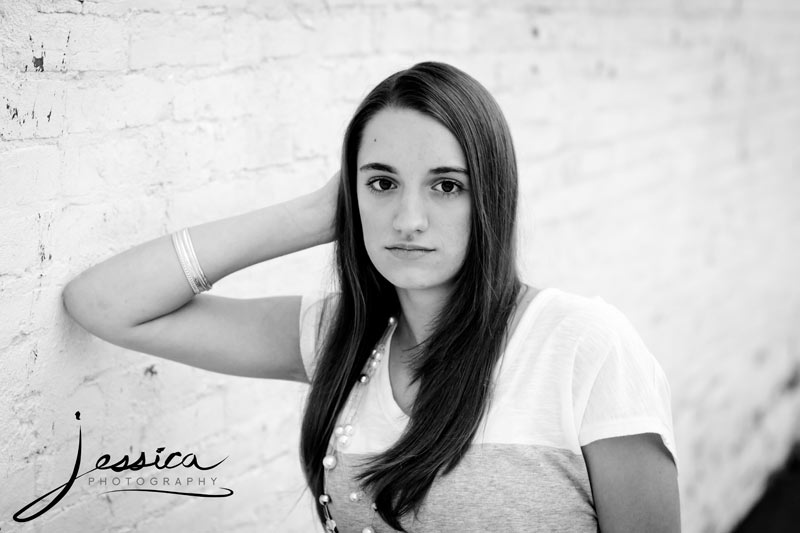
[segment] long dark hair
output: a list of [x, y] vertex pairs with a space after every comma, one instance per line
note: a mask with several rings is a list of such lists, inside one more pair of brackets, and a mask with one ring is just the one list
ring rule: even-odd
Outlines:
[[[515, 155], [509, 129], [497, 103], [481, 84], [462, 71], [442, 63], [424, 62], [388, 77], [368, 94], [349, 123], [343, 142], [340, 185], [336, 215], [335, 259], [340, 295], [323, 340], [302, 423], [300, 449], [307, 481], [315, 498], [323, 492], [323, 460], [335, 422], [372, 349], [384, 331], [388, 318], [400, 310], [395, 287], [376, 270], [365, 250], [355, 185], [358, 149], [365, 126], [378, 111], [389, 107], [413, 109], [437, 120], [455, 136], [466, 157], [471, 189], [471, 229], [465, 260], [456, 277], [444, 312], [435, 319], [431, 336], [418, 348], [413, 361], [413, 379], [420, 383], [407, 428], [393, 447], [371, 459], [357, 477], [369, 494], [373, 493], [379, 514], [393, 528], [403, 530], [399, 519], [410, 511], [417, 512], [436, 476], [449, 473], [466, 453], [486, 410], [493, 370], [501, 354], [507, 327], [521, 284], [516, 270], [515, 227], [517, 196], [517, 172]], [[319, 518], [324, 521], [322, 509], [318, 506]]]

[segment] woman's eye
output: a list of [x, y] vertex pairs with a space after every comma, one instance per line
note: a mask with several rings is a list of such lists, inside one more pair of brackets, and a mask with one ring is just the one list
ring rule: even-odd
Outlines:
[[458, 182], [450, 180], [444, 180], [435, 185], [435, 188], [440, 187], [437, 190], [446, 194], [451, 194], [455, 193], [460, 192], [463, 188]]
[[393, 188], [393, 184], [391, 180], [384, 178], [378, 178], [371, 181], [367, 184], [370, 189], [376, 192], [382, 192]]

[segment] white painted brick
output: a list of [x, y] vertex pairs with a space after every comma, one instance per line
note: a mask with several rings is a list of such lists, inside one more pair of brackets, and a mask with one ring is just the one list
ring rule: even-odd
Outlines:
[[[426, 10], [414, 9], [407, 10], [383, 12], [376, 16], [371, 29], [376, 50], [380, 53], [409, 52], [429, 49], [433, 40], [433, 29], [434, 21], [430, 12]], [[368, 31], [367, 27], [360, 31]]]
[[217, 124], [201, 123], [184, 125], [168, 124], [161, 127], [162, 146], [170, 148], [157, 152], [159, 169], [168, 181], [185, 181], [196, 184], [201, 183], [213, 175], [211, 165], [215, 156], [216, 146], [215, 133], [218, 129]]
[[241, 14], [228, 20], [223, 42], [226, 59], [226, 64], [234, 66], [241, 65], [247, 66], [259, 63], [265, 59], [293, 56], [301, 54], [305, 49], [306, 41], [312, 33], [295, 19], [267, 20], [256, 17], [251, 14]]
[[124, 15], [134, 14], [142, 11], [151, 12], [171, 12], [179, 9], [183, 0], [116, 0], [98, 1], [86, 0], [83, 7], [85, 13], [90, 14], [94, 14], [102, 16], [117, 17]]
[[[109, 523], [114, 523], [116, 519], [112, 508], [102, 496], [89, 498], [65, 508], [60, 509], [54, 512], [49, 512], [38, 520], [43, 528], [57, 528], [66, 531], [75, 531], [85, 528], [90, 528], [94, 530], [104, 530]], [[66, 499], [74, 497], [71, 491]], [[134, 494], [129, 496], [133, 498], [140, 495]]]
[[262, 20], [247, 14], [243, 14], [230, 18], [226, 22], [226, 26], [223, 36], [223, 45], [226, 64], [232, 66], [247, 66], [260, 62], [263, 56], [261, 35], [264, 25]]
[[[91, 265], [132, 246], [161, 234], [166, 206], [165, 200], [144, 193], [133, 185], [125, 188], [113, 186], [109, 189], [115, 189], [115, 196], [101, 201], [88, 201], [84, 204], [76, 202], [62, 208], [54, 218], [54, 224], [50, 231], [54, 258], [65, 261], [71, 268], [74, 275]], [[92, 239], [87, 242], [84, 234], [92, 234]], [[69, 276], [65, 275], [64, 284]]]
[[448, 9], [434, 15], [431, 29], [430, 48], [432, 52], [456, 52], [474, 49], [480, 43], [476, 42], [474, 33], [476, 25], [472, 13], [466, 10], [456, 10]]
[[[189, 189], [176, 192], [170, 206], [170, 219], [178, 221], [187, 221], [199, 218], [211, 220], [223, 213], [231, 213], [231, 209], [238, 211], [237, 207], [251, 199], [254, 209], [260, 204], [264, 206], [272, 204], [276, 195], [274, 191], [278, 188], [270, 178], [269, 170], [258, 171], [264, 176], [260, 179], [248, 180], [243, 183], [239, 180], [226, 179], [217, 180], [207, 183], [198, 184]], [[287, 186], [296, 187], [301, 190], [307, 187], [286, 183]]]
[[[209, 498], [182, 498], [174, 497], [170, 498], [171, 505], [169, 512], [164, 515], [145, 520], [141, 525], [144, 531], [164, 530], [169, 531], [196, 531], [200, 533], [211, 533], [231, 527], [221, 525], [222, 517], [228, 515], [232, 503], [226, 500], [234, 499], [238, 496], [235, 492], [231, 497], [219, 499]], [[137, 515], [132, 514], [132, 518]]]
[[310, 34], [307, 41], [307, 49], [315, 50], [326, 56], [361, 55], [370, 52], [372, 47], [371, 38], [371, 20], [367, 14], [355, 12], [349, 15], [335, 14], [313, 21]]
[[302, 26], [298, 21], [290, 18], [286, 19], [261, 21], [258, 28], [253, 31], [258, 31], [261, 45], [262, 57], [267, 58], [294, 56], [305, 52], [308, 41], [312, 36], [311, 30]]
[[[257, 84], [259, 91], [253, 103], [258, 110], [273, 121], [294, 123], [306, 120], [304, 113], [311, 109], [326, 108], [334, 101], [331, 79], [338, 70], [338, 63], [348, 61], [346, 57], [326, 59], [318, 68], [312, 69], [305, 68], [295, 60], [283, 59], [267, 64], [257, 72]], [[316, 120], [320, 117], [315, 114], [312, 120]]]
[[247, 115], [252, 112], [254, 96], [258, 91], [256, 76], [251, 72], [237, 73], [214, 76], [202, 79], [192, 80], [178, 86], [176, 90], [173, 105], [174, 117], [179, 121], [208, 118], [229, 118]]
[[[242, 494], [250, 496], [252, 504], [247, 507], [257, 513], [258, 519], [246, 525], [242, 525], [242, 531], [257, 531], [254, 524], [258, 524], [268, 530], [298, 533], [319, 530], [320, 526], [318, 520], [310, 511], [315, 512], [307, 496], [303, 495], [302, 481], [298, 475], [299, 467], [295, 467], [294, 472], [284, 471], [271, 471], [269, 479], [294, 480], [295, 486], [286, 490], [272, 490], [269, 486], [265, 487], [264, 477], [257, 474], [248, 474], [235, 480], [236, 486]], [[280, 463], [289, 464], [288, 456]], [[257, 494], [264, 494], [262, 498], [257, 498]], [[271, 510], [273, 503], [275, 510]]]
[[63, 83], [57, 80], [41, 79], [28, 79], [12, 86], [4, 84], [0, 80], [0, 85], [4, 94], [0, 101], [3, 119], [0, 123], [0, 138], [5, 140], [58, 137], [64, 132], [65, 87]]
[[100, 192], [114, 185], [137, 184], [143, 191], [148, 187], [157, 187], [159, 182], [168, 179], [158, 167], [160, 160], [160, 153], [163, 149], [160, 136], [155, 130], [138, 129], [102, 135], [93, 134], [69, 136], [60, 143], [65, 155], [63, 173], [75, 178], [63, 183], [62, 193], [67, 196], [97, 199]]
[[[290, 16], [306, 24], [315, 19], [319, 18], [323, 18], [332, 12], [331, 7], [327, 4], [326, 0], [292, 0], [287, 6]], [[357, 10], [349, 13], [350, 16], [357, 15]]]
[[170, 129], [165, 135], [165, 141], [175, 140], [172, 149], [165, 153], [162, 166], [165, 175], [170, 176], [172, 172], [188, 175], [190, 183], [198, 184], [207, 179], [223, 177], [242, 170], [255, 169], [289, 162], [292, 158], [292, 137], [291, 130], [286, 124], [274, 124], [267, 120], [248, 117], [227, 123], [220, 123]]
[[135, 70], [166, 65], [182, 65], [186, 66], [213, 65], [221, 63], [224, 59], [224, 48], [219, 40], [225, 30], [225, 18], [221, 16], [200, 14], [194, 16], [178, 15], [170, 16], [158, 14], [146, 13], [134, 16], [130, 22], [131, 41], [130, 48], [130, 68]]
[[[345, 102], [350, 106], [350, 116], [354, 113], [357, 106], [373, 87], [390, 75], [397, 71], [411, 66], [407, 58], [390, 58], [382, 56], [375, 56], [364, 58], [358, 57], [337, 59], [334, 68], [329, 72], [330, 80], [323, 83], [315, 83], [318, 88], [340, 101]], [[332, 89], [326, 91], [326, 85]]]
[[78, 2], [71, 0], [43, 0], [41, 1], [35, 2], [37, 11], [43, 13], [70, 13], [77, 14], [82, 12], [83, 8], [83, 2]]
[[224, 171], [231, 169], [251, 169], [289, 162], [292, 160], [292, 148], [291, 127], [284, 124], [274, 124], [262, 119], [248, 117], [222, 126], [217, 142], [217, 151], [214, 155], [215, 161], [215, 167]]
[[[98, 1], [86, 0], [85, 12], [98, 13], [104, 15], [117, 16], [134, 12], [183, 13], [202, 10], [218, 12], [239, 11], [247, 6], [249, 0], [108, 0]], [[274, 2], [265, 2], [269, 4]]]
[[0, 474], [5, 482], [0, 485], [0, 500], [4, 518], [1, 527], [6, 527], [7, 523], [11, 523], [12, 516], [40, 495], [35, 492], [35, 476], [33, 468], [24, 463], [3, 461], [0, 465]]
[[133, 126], [151, 124], [168, 117], [171, 96], [164, 83], [144, 75], [133, 74], [109, 81], [102, 79], [93, 79], [68, 86], [66, 96], [66, 114], [69, 133], [89, 131], [96, 129], [109, 130]]
[[58, 196], [60, 188], [60, 164], [63, 156], [56, 145], [32, 145], [13, 151], [0, 153], [0, 168], [2, 172], [0, 179], [3, 189], [3, 194], [0, 200], [0, 208], [15, 206], [29, 206], [35, 202], [51, 200]]
[[198, 443], [213, 435], [220, 433], [225, 430], [224, 406], [223, 399], [218, 395], [196, 398], [190, 406], [171, 410], [169, 417], [164, 419], [165, 424], [152, 429], [146, 428], [143, 433], [144, 440], [150, 442], [164, 442], [166, 446], [184, 450], [184, 454], [192, 451]]
[[[391, 0], [387, 1], [375, 0], [362, 0], [363, 4], [368, 7], [381, 7], [385, 8], [388, 6], [401, 8], [404, 7], [416, 7], [420, 2], [420, 0]], [[447, 7], [452, 7], [453, 3], [452, 1], [447, 2]]]
[[[30, 289], [31, 281], [19, 275], [15, 276], [6, 274], [0, 278], [0, 311], [2, 319], [0, 323], [0, 347], [4, 352], [13, 350], [18, 353], [25, 353], [24, 357], [26, 361], [33, 345], [34, 339], [30, 337], [35, 325], [30, 323], [30, 312], [31, 298]], [[24, 366], [20, 364], [19, 366], [12, 366], [4, 373], [0, 373], [0, 384], [4, 385], [3, 390], [11, 394], [11, 391], [22, 387], [23, 381], [19, 380], [24, 375]], [[4, 258], [8, 252], [4, 245], [3, 250]], [[11, 226], [11, 229], [18, 229], [18, 226]]]
[[292, 8], [290, 4], [283, 2], [266, 2], [258, 0], [249, 0], [245, 8], [245, 12], [261, 17], [275, 20], [291, 18], [293, 17]]
[[59, 14], [42, 14], [34, 17], [26, 17], [24, 29], [15, 35], [16, 39], [14, 45], [24, 56], [29, 61], [27, 71], [33, 72], [34, 68], [31, 57], [38, 56], [43, 53], [43, 66], [44, 72], [63, 72], [67, 69], [65, 64], [68, 47], [69, 25], [64, 23], [75, 19], [75, 15]]
[[326, 0], [327, 5], [334, 9], [345, 8], [358, 8], [364, 6], [369, 5], [369, 0]]
[[[420, 5], [426, 8], [436, 8], [444, 10], [455, 9], [453, 8], [471, 9], [473, 12], [473, 16], [483, 14], [482, 10], [486, 4], [491, 3], [484, 0], [448, 0], [445, 2], [433, 0], [417, 0], [414, 4]], [[374, 4], [380, 4], [380, 0], [364, 0]], [[409, 3], [411, 0], [399, 0], [399, 3]]]
[[489, 9], [483, 12], [480, 25], [476, 25], [474, 39], [480, 52], [513, 50], [518, 51], [531, 50], [536, 39], [532, 31], [532, 25], [525, 14], [518, 11], [502, 9]]
[[[227, 12], [237, 12], [245, 8], [248, 4], [250, 0], [171, 0], [177, 2], [177, 10], [184, 11], [190, 11], [203, 9]], [[157, 0], [149, 0], [154, 2]]]
[[101, 70], [124, 71], [128, 69], [128, 26], [124, 21], [111, 19], [106, 17], [86, 16], [74, 17], [69, 27], [69, 41], [65, 46], [66, 52], [65, 69], [69, 71], [82, 71]]
[[800, 15], [800, 10], [796, 4], [792, 2], [788, 2], [784, 0], [744, 0], [741, 4], [741, 9], [744, 14], [752, 13], [756, 13], [776, 15], [786, 17], [795, 17]]

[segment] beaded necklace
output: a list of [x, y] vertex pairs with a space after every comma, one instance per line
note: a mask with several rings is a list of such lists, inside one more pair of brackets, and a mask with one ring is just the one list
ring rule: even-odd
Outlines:
[[[339, 449], [347, 447], [355, 431], [354, 423], [361, 398], [365, 388], [372, 378], [387, 350], [385, 341], [393, 332], [398, 320], [391, 316], [387, 329], [369, 357], [343, 409], [344, 417], [341, 424], [336, 426], [330, 438], [326, 455], [323, 459], [323, 493], [319, 497], [319, 502], [322, 507], [325, 518], [325, 530], [329, 533], [338, 533], [336, 523], [332, 517], [328, 506], [331, 502], [327, 486], [328, 472], [336, 467], [339, 461]], [[361, 533], [374, 533], [374, 522], [377, 508], [374, 501], [371, 505], [372, 511], [372, 525], [363, 528]], [[356, 502], [362, 499], [366, 494], [362, 491], [354, 491], [349, 494], [348, 499], [352, 502]]]

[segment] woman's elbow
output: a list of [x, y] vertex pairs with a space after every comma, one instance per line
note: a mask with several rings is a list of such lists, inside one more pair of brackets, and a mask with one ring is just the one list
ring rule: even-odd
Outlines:
[[90, 287], [79, 275], [67, 283], [63, 289], [61, 294], [63, 307], [67, 314], [84, 329], [91, 333], [99, 336], [104, 329], [108, 329], [108, 324], [104, 324], [103, 314], [96, 302]]
[[67, 314], [76, 322], [86, 329], [88, 329], [85, 324], [86, 320], [86, 316], [85, 309], [82, 309], [82, 301], [84, 301], [80, 293], [79, 283], [77, 283], [78, 278], [74, 278], [65, 285], [61, 293], [62, 305]]

